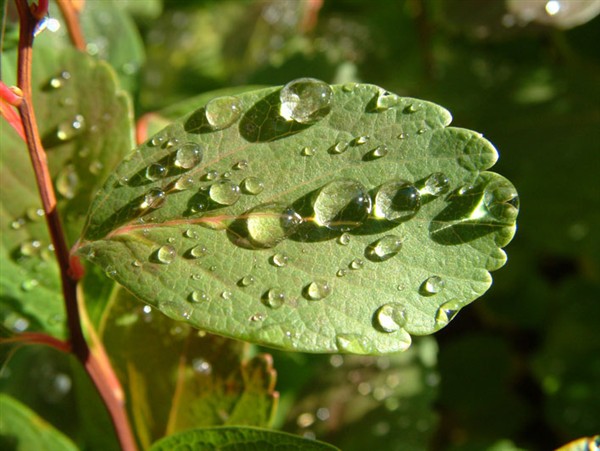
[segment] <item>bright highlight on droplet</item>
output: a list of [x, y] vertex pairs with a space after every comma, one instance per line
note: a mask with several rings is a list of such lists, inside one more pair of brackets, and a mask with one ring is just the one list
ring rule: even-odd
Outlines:
[[561, 8], [561, 5], [559, 1], [555, 0], [551, 0], [546, 3], [545, 8], [546, 11], [548, 15], [553, 16], [560, 12]]

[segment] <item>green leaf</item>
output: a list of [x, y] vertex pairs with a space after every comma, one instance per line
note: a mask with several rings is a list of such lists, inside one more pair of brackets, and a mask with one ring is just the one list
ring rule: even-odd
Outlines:
[[3, 449], [7, 449], [23, 451], [29, 450], [48, 451], [77, 451], [76, 446], [65, 436], [24, 405], [12, 398], [0, 393], [0, 410], [2, 413], [0, 416], [0, 443]]
[[[313, 103], [294, 105], [293, 87], [268, 89], [217, 99], [166, 128], [126, 158], [94, 199], [79, 250], [130, 291], [169, 316], [205, 330], [274, 347], [301, 351], [379, 354], [405, 350], [410, 344], [410, 334], [429, 334], [446, 325], [458, 310], [484, 293], [492, 283], [489, 272], [503, 266], [507, 257], [501, 249], [513, 237], [519, 199], [510, 181], [487, 170], [497, 159], [496, 149], [476, 132], [448, 127], [451, 115], [441, 107], [421, 100], [398, 97], [372, 85], [334, 86], [331, 92], [319, 82], [308, 82], [307, 91], [318, 94]], [[284, 104], [280, 111], [280, 95], [283, 91]]]
[[107, 350], [110, 356], [130, 402], [129, 407], [141, 443], [145, 448], [162, 436], [186, 429], [209, 426], [232, 425], [269, 426], [279, 395], [274, 391], [275, 375], [269, 355], [248, 356], [248, 344], [196, 331], [185, 324], [171, 320], [148, 306], [144, 307], [123, 288], [114, 294], [100, 331]]
[[153, 444], [149, 451], [173, 451], [191, 449], [225, 449], [233, 451], [239, 450], [258, 449], [266, 451], [283, 449], [290, 450], [336, 450], [336, 448], [323, 442], [319, 442], [280, 432], [255, 428], [243, 427], [218, 427], [216, 428], [189, 430], [163, 439]]

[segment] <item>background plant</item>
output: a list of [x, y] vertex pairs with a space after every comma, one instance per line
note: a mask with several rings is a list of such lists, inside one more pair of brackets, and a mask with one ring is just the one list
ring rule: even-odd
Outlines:
[[[435, 338], [418, 339], [408, 352], [394, 357], [331, 357], [273, 352], [281, 399], [274, 425], [333, 443], [345, 449], [364, 447], [359, 440], [399, 447], [504, 448], [549, 449], [574, 438], [599, 432], [595, 414], [600, 369], [593, 358], [599, 347], [595, 331], [598, 303], [598, 195], [593, 172], [597, 166], [598, 95], [597, 20], [572, 29], [592, 17], [580, 19], [582, 11], [549, 14], [544, 1], [540, 10], [523, 11], [515, 1], [478, 9], [479, 2], [409, 2], [376, 6], [360, 2], [164, 2], [88, 2], [79, 17], [85, 39], [73, 41], [96, 58], [107, 60], [119, 76], [119, 84], [132, 95], [140, 142], [175, 118], [195, 108], [197, 93], [242, 84], [276, 85], [306, 75], [337, 83], [367, 80], [402, 95], [429, 99], [450, 108], [458, 124], [482, 131], [501, 149], [502, 157], [494, 169], [514, 180], [525, 206], [519, 222], [520, 231], [510, 248], [511, 264], [495, 275], [496, 285], [483, 300], [466, 309]], [[181, 425], [174, 408], [189, 392], [216, 408], [198, 412], [207, 425], [244, 423], [250, 411], [257, 425], [268, 425], [274, 408], [272, 359], [239, 343], [197, 333], [144, 308], [123, 291], [107, 283], [103, 273], [90, 265], [83, 280], [89, 324], [98, 330], [125, 388], [138, 439], [144, 446]], [[65, 21], [57, 33], [43, 32], [36, 42], [33, 77], [34, 105], [69, 243], [78, 238], [91, 196], [134, 143], [129, 129], [117, 127], [127, 115], [127, 96], [120, 92], [107, 67], [79, 57], [64, 34]], [[35, 191], [23, 185], [28, 169], [14, 160], [25, 152], [21, 140], [2, 122], [2, 148], [16, 150], [3, 159], [3, 323], [10, 332], [45, 331], [61, 339], [65, 334], [58, 273], [47, 262], [54, 258], [49, 252]], [[82, 447], [115, 448], [108, 418], [80, 366], [49, 348], [30, 346], [11, 352], [3, 371], [2, 390], [28, 405]], [[2, 60], [2, 80], [7, 85], [15, 84], [15, 15], [8, 9]], [[86, 116], [87, 125], [98, 124], [96, 140], [68, 126], [81, 110], [93, 111], [96, 117]], [[23, 249], [37, 255], [13, 272], [15, 243], [32, 245]], [[178, 384], [176, 376], [187, 366], [198, 375], [198, 385]], [[82, 86], [70, 85], [68, 75], [77, 73]]]

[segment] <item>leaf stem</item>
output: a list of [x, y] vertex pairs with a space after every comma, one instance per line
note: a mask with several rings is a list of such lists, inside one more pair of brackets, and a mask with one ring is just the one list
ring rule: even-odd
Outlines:
[[69, 35], [69, 36], [74, 47], [81, 51], [85, 51], [86, 45], [85, 39], [80, 25], [78, 15], [79, 15], [79, 11], [72, 0], [55, 0], [65, 21]]
[[83, 334], [78, 304], [77, 281], [73, 274], [78, 274], [78, 271], [71, 271], [69, 251], [56, 205], [56, 198], [47, 163], [47, 158], [40, 139], [36, 120], [32, 107], [32, 95], [31, 78], [34, 31], [40, 20], [29, 7], [27, 0], [16, 0], [20, 23], [17, 78], [17, 86], [22, 92], [22, 100], [18, 107], [29, 152], [48, 228], [55, 250], [60, 270], [63, 294], [67, 316], [67, 322], [70, 338], [70, 350], [83, 365], [95, 385], [109, 412], [122, 449], [126, 451], [136, 451], [136, 443], [126, 413], [122, 397], [117, 396], [122, 391], [112, 368], [104, 359], [100, 360], [91, 352]]

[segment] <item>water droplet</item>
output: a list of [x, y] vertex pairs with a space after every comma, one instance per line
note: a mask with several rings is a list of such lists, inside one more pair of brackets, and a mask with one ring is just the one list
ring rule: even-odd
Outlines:
[[342, 278], [340, 277], [344, 277], [347, 274], [347, 270], [345, 269], [340, 269], [336, 272], [336, 276]]
[[444, 174], [440, 172], [435, 172], [428, 176], [424, 183], [423, 187], [420, 191], [421, 195], [425, 195], [438, 196], [445, 193], [449, 190], [450, 184], [449, 178]]
[[300, 78], [290, 82], [283, 87], [280, 93], [280, 113], [283, 118], [288, 121], [292, 120], [304, 124], [310, 124], [316, 122], [326, 116], [329, 112], [331, 107], [333, 96], [333, 90], [327, 83], [313, 78]]
[[152, 138], [150, 142], [152, 146], [160, 146], [165, 140], [166, 139], [162, 136], [157, 135]]
[[42, 218], [44, 217], [44, 210], [40, 208], [36, 207], [31, 207], [26, 210], [26, 215], [29, 220], [33, 222], [37, 222], [38, 221]]
[[395, 222], [401, 222], [411, 218], [418, 212], [421, 202], [419, 190], [409, 182], [402, 180], [395, 180], [381, 185], [377, 190], [375, 197], [374, 207], [375, 217]]
[[258, 322], [263, 321], [266, 317], [266, 315], [262, 313], [256, 313], [251, 316], [250, 316], [249, 320], [252, 322]]
[[377, 159], [381, 158], [385, 156], [389, 153], [388, 148], [385, 144], [378, 146], [367, 154], [367, 156], [371, 159]]
[[202, 158], [202, 151], [199, 145], [192, 143], [186, 143], [177, 149], [174, 162], [175, 166], [179, 167], [183, 169], [190, 169], [196, 166], [201, 162]]
[[308, 298], [312, 300], [320, 300], [330, 295], [332, 291], [332, 285], [327, 281], [322, 279], [318, 279], [310, 283], [306, 289], [306, 293]]
[[212, 181], [217, 179], [219, 174], [218, 173], [216, 170], [207, 170], [206, 174], [202, 177], [204, 181], [205, 180], [208, 181]]
[[230, 126], [240, 118], [242, 110], [241, 103], [238, 98], [231, 96], [223, 96], [210, 100], [205, 107], [205, 113], [206, 119], [210, 126], [215, 130], [221, 130]]
[[11, 326], [11, 329], [16, 332], [24, 332], [28, 328], [30, 324], [28, 320], [22, 317], [18, 317], [14, 319], [14, 321]]
[[143, 210], [150, 208], [156, 209], [160, 208], [164, 204], [166, 200], [166, 196], [165, 192], [158, 188], [153, 188], [145, 195], [140, 207]]
[[342, 245], [348, 245], [350, 242], [351, 238], [349, 234], [348, 233], [344, 233], [338, 237], [338, 243]]
[[328, 183], [318, 191], [313, 203], [313, 207], [315, 214], [314, 220], [318, 225], [327, 227], [332, 230], [343, 231], [347, 231], [360, 226], [364, 221], [371, 210], [371, 200], [365, 187], [360, 183], [354, 180], [346, 179], [342, 179]]
[[193, 239], [197, 239], [198, 237], [198, 235], [196, 231], [192, 229], [188, 228], [189, 229], [186, 229], [183, 235], [187, 238]]
[[21, 284], [21, 288], [22, 290], [27, 292], [32, 290], [39, 285], [39, 281], [35, 279], [30, 279], [23, 281]]
[[189, 250], [188, 253], [189, 257], [194, 258], [199, 258], [204, 256], [207, 255], [208, 251], [206, 247], [202, 245], [197, 245]]
[[210, 375], [212, 372], [212, 365], [206, 360], [202, 358], [196, 358], [192, 360], [192, 367], [195, 372], [201, 374], [206, 375]]
[[316, 149], [313, 147], [309, 147], [307, 146], [302, 148], [301, 153], [302, 156], [314, 156], [316, 153]]
[[356, 137], [353, 141], [352, 139], [352, 145], [357, 146], [365, 144], [370, 138], [370, 137], [366, 135]]
[[23, 218], [18, 218], [11, 222], [11, 227], [13, 230], [17, 230], [21, 228], [24, 224], [25, 226], [25, 219]]
[[118, 183], [121, 186], [127, 186], [129, 182], [129, 177], [125, 176], [123, 176], [119, 178]]
[[425, 133], [426, 131], [426, 129], [422, 128], [420, 129], [418, 129], [417, 134], [421, 135]]
[[61, 122], [58, 126], [57, 131], [57, 138], [62, 141], [70, 140], [74, 138], [82, 132], [85, 128], [85, 118], [80, 114], [76, 114], [72, 120], [68, 121]]
[[272, 256], [270, 260], [273, 265], [278, 267], [282, 267], [286, 266], [289, 260], [289, 258], [286, 254], [282, 253], [277, 253]]
[[398, 105], [401, 99], [397, 95], [390, 93], [386, 91], [381, 91], [378, 96], [376, 100], [375, 109], [377, 111], [385, 111], [393, 107]]
[[118, 273], [116, 269], [111, 265], [107, 265], [105, 268], [105, 273], [108, 277], [112, 278], [116, 277]]
[[175, 260], [176, 255], [176, 251], [174, 247], [170, 245], [162, 245], [156, 252], [156, 260], [161, 263], [165, 264], [169, 264]]
[[263, 181], [257, 177], [247, 177], [242, 181], [241, 186], [244, 193], [253, 195], [257, 195], [263, 191], [265, 186]]
[[231, 176], [232, 175], [231, 172], [227, 171], [223, 173], [221, 177], [225, 179], [229, 179]]
[[52, 77], [49, 82], [49, 86], [54, 89], [58, 89], [62, 87], [63, 85], [63, 81], [61, 78], [57, 77]]
[[215, 202], [222, 205], [232, 205], [236, 203], [241, 196], [240, 191], [240, 187], [232, 181], [226, 180], [220, 180], [211, 185], [209, 190], [209, 194], [211, 199]]
[[436, 324], [438, 327], [442, 327], [449, 323], [456, 315], [462, 307], [462, 303], [455, 299], [453, 299], [441, 305], [438, 310], [436, 316]]
[[396, 303], [391, 303], [389, 304], [385, 304], [378, 309], [375, 314], [375, 322], [378, 327], [385, 332], [391, 333], [401, 329], [406, 323], [406, 315], [403, 305]]
[[517, 217], [519, 209], [519, 197], [517, 192], [513, 185], [505, 179], [502, 179], [497, 181], [493, 181], [485, 187], [483, 197], [484, 205], [491, 216], [496, 219], [503, 222], [513, 222]]
[[158, 163], [153, 163], [147, 167], [146, 172], [146, 178], [151, 181], [156, 181], [166, 176], [169, 170], [164, 166]]
[[433, 295], [438, 293], [442, 291], [445, 285], [445, 281], [441, 277], [437, 276], [431, 276], [425, 280], [421, 286], [421, 290], [422, 294], [429, 295]]
[[273, 247], [296, 231], [297, 227], [302, 223], [302, 218], [293, 209], [282, 204], [273, 203], [258, 206], [244, 214], [248, 233], [248, 237], [253, 245], [264, 248], [269, 248]]
[[357, 354], [364, 354], [366, 350], [368, 350], [370, 346], [367, 338], [363, 336], [356, 334], [338, 334], [336, 337], [336, 345], [339, 351], [344, 353]]
[[91, 174], [96, 175], [97, 175], [101, 172], [104, 167], [103, 163], [97, 160], [95, 160], [90, 163], [88, 168]]
[[357, 84], [353, 82], [347, 82], [349, 83], [345, 83], [342, 87], [343, 91], [347, 92], [351, 92], [356, 88]]
[[397, 255], [401, 249], [403, 240], [395, 235], [386, 235], [368, 246], [366, 254], [371, 261], [385, 261]]
[[38, 240], [30, 240], [22, 243], [19, 248], [20, 254], [27, 257], [31, 257], [37, 255], [41, 249], [41, 242]]
[[334, 154], [341, 154], [343, 153], [347, 150], [349, 146], [347, 142], [343, 141], [340, 141], [335, 144], [329, 149], [329, 153]]
[[238, 281], [238, 285], [243, 287], [247, 287], [254, 284], [255, 283], [255, 279], [252, 275], [249, 275], [245, 276]]
[[167, 142], [165, 146], [166, 148], [170, 148], [174, 147], [179, 143], [179, 139], [175, 137], [171, 137]]
[[231, 167], [235, 170], [246, 170], [249, 166], [249, 164], [247, 160], [241, 160], [237, 162]]
[[263, 297], [263, 302], [268, 306], [275, 309], [280, 308], [284, 303], [286, 298], [285, 294], [281, 289], [277, 288], [270, 288], [267, 292]]
[[79, 177], [77, 173], [74, 165], [68, 164], [60, 171], [57, 177], [56, 182], [56, 189], [64, 198], [69, 199], [73, 199], [75, 196], [77, 187], [79, 183]]
[[192, 177], [188, 176], [181, 176], [176, 182], [174, 186], [175, 191], [176, 190], [181, 191], [193, 188], [194, 184], [194, 181]]
[[353, 270], [357, 270], [362, 269], [364, 265], [364, 261], [362, 259], [356, 258], [352, 260], [349, 265], [349, 268]]
[[230, 300], [232, 296], [232, 292], [230, 291], [224, 291], [221, 293], [221, 297], [226, 300]]
[[133, 267], [138, 268], [142, 266], [143, 265], [141, 261], [137, 260], [133, 260], [131, 264], [132, 264]]
[[409, 134], [404, 132], [401, 133], [397, 136], [399, 140], [400, 139], [405, 139], [409, 137]]
[[411, 104], [406, 107], [405, 106], [404, 112], [407, 113], [413, 113], [417, 112], [420, 108], [420, 105], [415, 104]]

